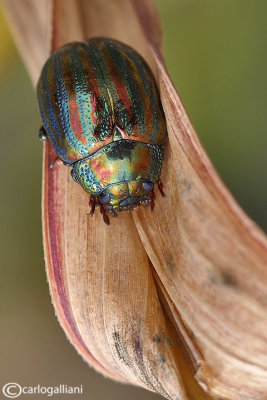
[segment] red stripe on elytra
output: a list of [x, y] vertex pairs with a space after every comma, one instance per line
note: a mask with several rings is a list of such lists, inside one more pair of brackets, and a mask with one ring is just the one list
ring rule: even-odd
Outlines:
[[[127, 53], [126, 52], [124, 56], [131, 68], [134, 78], [138, 84], [139, 93], [140, 97], [141, 98], [144, 105], [143, 107], [144, 111], [144, 125], [146, 129], [146, 132], [142, 132], [144, 136], [144, 134], [151, 131], [152, 121], [153, 117], [154, 117], [152, 112], [150, 103], [150, 99], [145, 90], [142, 78], [139, 73], [135, 59], [139, 57], [137, 56], [139, 55], [132, 57]], [[144, 66], [142, 66], [144, 77], [144, 79], [148, 80], [151, 86], [151, 77], [149, 76], [145, 76], [145, 70]], [[145, 141], [147, 141], [145, 137], [141, 138]], [[139, 129], [140, 129], [138, 126], [138, 131], [140, 134]], [[152, 84], [153, 86], [153, 81]]]
[[66, 91], [68, 95], [69, 117], [70, 126], [77, 140], [84, 145], [88, 144], [87, 143], [87, 139], [83, 131], [80, 119], [79, 108], [77, 102], [77, 97], [75, 91], [75, 86], [72, 66], [71, 63], [71, 55], [67, 47], [62, 53], [63, 74], [65, 86]]
[[[120, 100], [125, 107], [128, 112], [132, 109], [132, 102], [127, 90], [127, 88], [123, 80], [123, 78], [118, 72], [118, 70], [114, 61], [111, 56], [108, 52], [106, 48], [104, 49], [103, 50], [104, 58], [106, 62], [106, 67], [108, 70], [117, 95], [119, 100]], [[122, 54], [124, 57], [124, 53], [118, 49]]]
[[98, 119], [96, 115], [97, 105], [97, 101], [93, 93], [92, 95], [91, 93], [90, 97], [90, 101], [92, 108], [91, 114], [90, 115], [92, 119], [93, 124], [97, 125], [98, 121]]
[[87, 140], [85, 136], [83, 136], [83, 131], [82, 126], [80, 121], [79, 108], [76, 100], [76, 96], [72, 95], [69, 99], [69, 117], [71, 128], [77, 140], [81, 142], [83, 145], [87, 145]]
[[87, 88], [89, 93], [93, 92], [96, 98], [96, 99], [102, 96], [101, 92], [98, 85], [98, 81], [99, 77], [97, 76], [95, 71], [93, 67], [93, 61], [95, 60], [90, 59], [93, 57], [89, 52], [87, 53], [84, 47], [85, 46], [80, 46], [78, 50], [79, 52], [80, 60], [83, 66], [84, 71], [87, 83]]

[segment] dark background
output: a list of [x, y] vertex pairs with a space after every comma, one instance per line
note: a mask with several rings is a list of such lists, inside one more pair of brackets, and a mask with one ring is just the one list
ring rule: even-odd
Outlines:
[[[17, 53], [2, 14], [0, 13], [0, 109], [1, 134], [0, 249], [1, 258], [0, 303], [1, 321], [0, 340], [1, 346], [0, 385], [14, 381], [26, 386], [39, 384], [51, 386], [61, 384], [84, 386], [84, 396], [63, 396], [64, 399], [134, 399], [137, 395], [139, 400], [154, 399], [159, 397], [140, 389], [114, 383], [98, 374], [86, 365], [67, 340], [56, 319], [51, 303], [45, 274], [42, 245], [40, 205], [41, 199], [41, 169], [42, 147], [37, 138], [40, 121], [35, 94], [26, 71]], [[266, 27], [267, 1], [226, 0], [222, 2], [211, 0], [157, 0], [164, 34], [164, 50], [169, 71], [201, 140], [218, 171], [237, 200], [250, 216], [263, 228], [267, 229], [267, 218], [266, 151], [267, 147], [266, 126], [266, 52], [264, 46], [266, 42]], [[32, 396], [36, 399], [44, 397]]]

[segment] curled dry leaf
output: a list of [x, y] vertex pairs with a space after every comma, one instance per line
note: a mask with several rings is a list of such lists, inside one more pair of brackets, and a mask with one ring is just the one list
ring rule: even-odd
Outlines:
[[[45, 60], [51, 52], [64, 43], [96, 36], [105, 36], [122, 40], [140, 52], [150, 65], [157, 78], [168, 126], [169, 141], [163, 167], [163, 178], [168, 194], [167, 199], [158, 199], [154, 214], [140, 208], [132, 214], [121, 215], [108, 229], [97, 214], [93, 219], [88, 216], [88, 196], [71, 180], [68, 169], [61, 165], [48, 169], [54, 153], [49, 143], [44, 145], [43, 182], [43, 230], [46, 265], [52, 299], [60, 322], [70, 340], [82, 356], [100, 372], [116, 380], [136, 384], [159, 393], [169, 399], [253, 399], [262, 400], [267, 398], [267, 292], [267, 242], [262, 232], [241, 210], [220, 180], [203, 150], [166, 71], [161, 53], [161, 38], [159, 22], [153, 1], [95, 0], [25, 0], [21, 1], [5, 0], [6, 9], [20, 49], [35, 84]], [[128, 24], [121, 24], [121, 20], [132, 21]]]

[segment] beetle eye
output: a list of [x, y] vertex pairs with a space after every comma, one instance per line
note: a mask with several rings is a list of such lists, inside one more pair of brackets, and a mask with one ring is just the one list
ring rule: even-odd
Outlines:
[[151, 182], [144, 182], [142, 185], [144, 189], [144, 190], [149, 191], [153, 190], [154, 186], [155, 185]]
[[99, 201], [103, 204], [107, 204], [109, 202], [110, 198], [109, 194], [100, 194], [99, 199]]

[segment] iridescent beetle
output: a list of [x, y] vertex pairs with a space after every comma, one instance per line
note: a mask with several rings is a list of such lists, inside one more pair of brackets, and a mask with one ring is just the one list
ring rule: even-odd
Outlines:
[[163, 186], [160, 178], [163, 156], [163, 145], [167, 135], [165, 119], [156, 82], [150, 69], [142, 57], [130, 47], [116, 40], [105, 38], [96, 38], [85, 42], [76, 42], [65, 45], [57, 50], [48, 60], [44, 66], [37, 87], [38, 100], [43, 124], [39, 134], [41, 140], [49, 139], [59, 158], [67, 166], [72, 166], [71, 175], [75, 182], [79, 183], [90, 196], [91, 215], [93, 215], [95, 207], [99, 206], [105, 222], [109, 224], [109, 215], [117, 216], [116, 211], [130, 210], [141, 204], [154, 208], [154, 183], [158, 184], [160, 192], [164, 197]]

